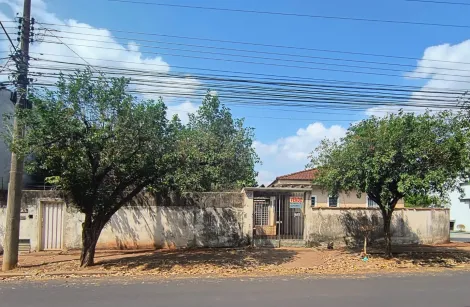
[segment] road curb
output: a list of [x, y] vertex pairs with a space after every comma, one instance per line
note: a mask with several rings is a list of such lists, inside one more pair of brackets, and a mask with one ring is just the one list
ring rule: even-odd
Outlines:
[[112, 271], [113, 272], [91, 271], [66, 271], [64, 272], [54, 272], [32, 273], [0, 273], [0, 279], [3, 279], [17, 277], [35, 277], [60, 276], [84, 276], [109, 275], [113, 275], [117, 273], [118, 272]]

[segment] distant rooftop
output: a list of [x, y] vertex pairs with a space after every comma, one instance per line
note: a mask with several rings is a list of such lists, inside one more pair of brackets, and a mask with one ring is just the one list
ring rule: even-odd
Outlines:
[[305, 170], [297, 172], [296, 172], [281, 176], [277, 177], [276, 180], [313, 180], [317, 171], [316, 169], [307, 169], [309, 170]]

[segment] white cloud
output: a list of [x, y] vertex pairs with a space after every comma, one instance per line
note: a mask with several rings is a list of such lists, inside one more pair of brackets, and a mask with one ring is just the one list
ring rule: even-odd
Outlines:
[[[408, 112], [409, 110], [411, 113], [411, 108], [394, 107], [382, 106], [380, 107], [376, 107], [370, 108], [365, 111], [366, 116], [372, 116], [381, 117], [385, 116], [389, 114], [395, 114], [399, 112], [402, 108]], [[422, 109], [418, 108], [414, 108], [413, 111], [419, 111]]]
[[198, 105], [191, 103], [188, 99], [188, 101], [182, 103], [174, 106], [169, 106], [167, 110], [167, 113], [169, 118], [173, 117], [173, 115], [177, 115], [181, 119], [182, 123], [187, 123], [188, 121], [188, 114], [190, 113], [194, 113], [198, 110]]
[[463, 88], [463, 83], [459, 81], [470, 82], [470, 65], [466, 64], [462, 64], [463, 62], [470, 63], [470, 39], [457, 44], [453, 45], [449, 44], [443, 44], [429, 47], [425, 49], [422, 59], [417, 62], [417, 67], [413, 72], [406, 74], [406, 77], [412, 78], [417, 77], [428, 77], [432, 79], [425, 85], [429, 87], [446, 88]]
[[330, 127], [326, 127], [320, 122], [310, 124], [305, 128], [299, 128], [295, 135], [278, 139], [268, 144], [257, 141], [254, 143], [254, 147], [261, 159], [263, 163], [259, 168], [258, 183], [267, 185], [278, 176], [297, 171], [303, 170], [308, 161], [308, 156], [319, 144], [324, 138], [337, 139], [345, 135], [346, 128], [336, 125]]
[[[185, 98], [189, 94], [193, 94], [201, 85], [200, 81], [190, 76], [176, 77], [165, 75], [171, 71], [170, 65], [159, 56], [146, 57], [142, 53], [138, 44], [131, 41], [123, 43], [115, 39], [110, 31], [71, 19], [62, 20], [49, 10], [44, 0], [33, 0], [32, 9], [35, 19], [39, 22], [35, 24], [36, 42], [31, 45], [30, 49], [31, 55], [30, 68], [31, 75], [37, 79], [36, 83], [46, 82], [53, 83], [56, 78], [38, 75], [40, 71], [45, 72], [56, 73], [60, 70], [53, 68], [74, 69], [80, 66], [46, 61], [60, 61], [86, 65], [85, 61], [94, 66], [111, 67], [118, 73], [112, 76], [120, 76], [119, 70], [132, 70], [130, 90], [137, 91], [141, 97], [149, 99], [157, 99], [161, 96], [170, 108], [176, 108], [176, 112], [169, 111], [169, 115], [178, 114], [183, 115], [183, 122], [187, 117], [187, 112], [195, 111], [195, 105]], [[0, 18], [12, 20], [14, 16], [10, 14], [22, 11], [23, 0], [0, 0], [0, 3], [8, 4], [12, 12], [0, 12]], [[54, 26], [48, 24], [59, 24], [72, 26], [76, 28]], [[100, 70], [109, 74], [110, 69], [102, 68], [96, 68]], [[60, 31], [78, 32], [81, 34], [71, 34]], [[7, 42], [2, 42], [2, 47], [8, 48]], [[78, 58], [75, 53], [79, 54], [83, 59]], [[68, 45], [73, 51], [63, 44], [60, 41]], [[91, 38], [95, 41], [85, 41]]]
[[[404, 77], [410, 79], [419, 78], [417, 79], [428, 78], [427, 82], [422, 88], [411, 95], [412, 101], [416, 107], [410, 106], [402, 108], [408, 112], [424, 112], [425, 108], [419, 107], [420, 105], [457, 104], [457, 101], [468, 86], [468, 82], [470, 82], [470, 64], [465, 64], [470, 62], [470, 40], [467, 40], [454, 45], [448, 44], [443, 44], [429, 47], [425, 49], [422, 58], [418, 61], [415, 69], [411, 72], [405, 74]], [[400, 107], [389, 106], [371, 108], [366, 111], [366, 115], [373, 115], [382, 116], [388, 113], [397, 113]], [[438, 93], [439, 91], [444, 92], [452, 91], [452, 94]], [[439, 109], [430, 107], [431, 111]]]
[[280, 174], [277, 174], [273, 172], [264, 170], [260, 170], [258, 173], [258, 175], [257, 180], [259, 185], [265, 184], [263, 185], [267, 186]]

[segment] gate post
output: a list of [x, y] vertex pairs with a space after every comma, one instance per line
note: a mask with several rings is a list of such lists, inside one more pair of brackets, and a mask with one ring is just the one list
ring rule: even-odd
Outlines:
[[254, 229], [253, 220], [254, 214], [253, 193], [255, 192], [243, 189], [242, 192], [244, 195], [244, 200], [243, 213], [244, 211], [243, 220], [243, 229], [242, 229], [244, 236], [245, 236], [247, 241], [248, 241], [253, 245], [254, 243], [253, 238], [254, 240], [253, 233]]

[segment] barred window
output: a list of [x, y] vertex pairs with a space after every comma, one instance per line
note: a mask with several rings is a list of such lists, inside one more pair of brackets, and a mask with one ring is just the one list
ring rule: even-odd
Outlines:
[[378, 204], [374, 201], [368, 197], [367, 198], [367, 207], [370, 208], [378, 208]]
[[255, 203], [255, 226], [263, 226], [268, 225], [269, 205], [269, 203], [263, 202], [257, 202], [259, 203]]
[[328, 206], [331, 207], [338, 207], [338, 196], [329, 196], [328, 201]]

